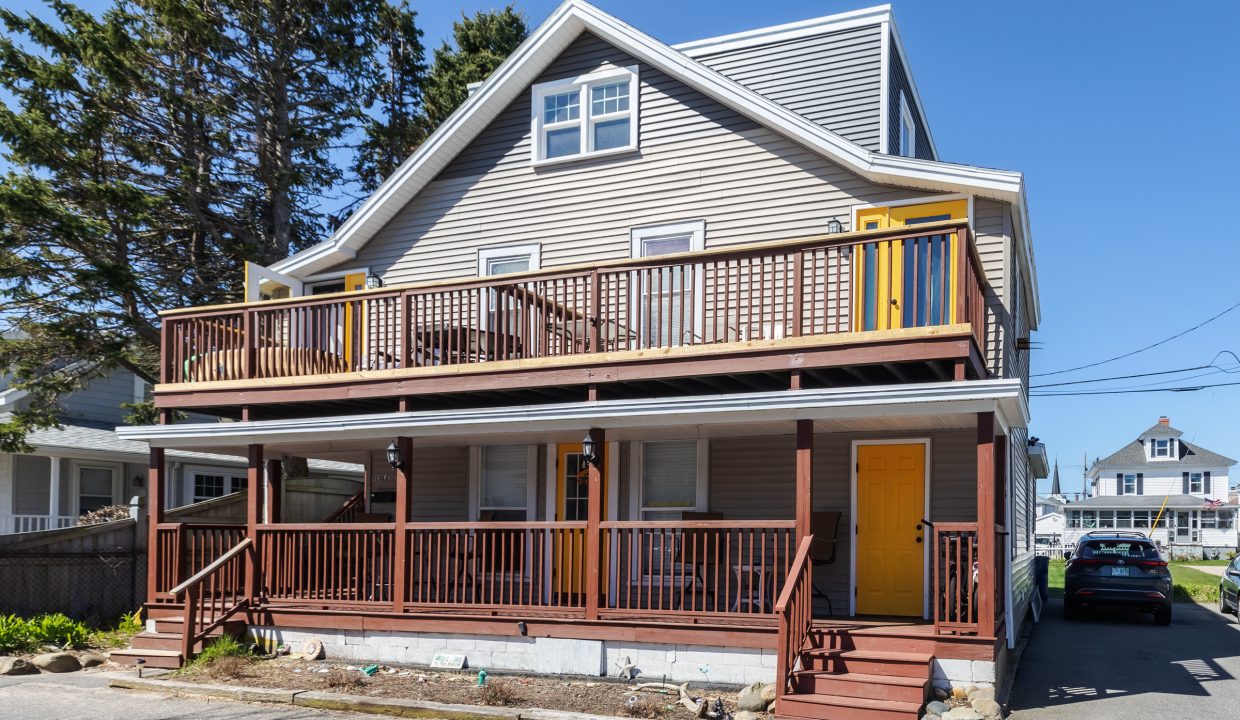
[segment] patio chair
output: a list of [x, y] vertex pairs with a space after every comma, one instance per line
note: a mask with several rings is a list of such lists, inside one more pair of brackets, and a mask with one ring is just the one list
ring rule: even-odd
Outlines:
[[[838, 528], [842, 513], [838, 511], [811, 512], [811, 531], [814, 537], [813, 543], [811, 547], [811, 559], [813, 567], [824, 566], [834, 564], [836, 559]], [[833, 607], [830, 596], [818, 586], [817, 581], [812, 585], [813, 591], [813, 597], [825, 600], [828, 606], [828, 616], [833, 616]]]

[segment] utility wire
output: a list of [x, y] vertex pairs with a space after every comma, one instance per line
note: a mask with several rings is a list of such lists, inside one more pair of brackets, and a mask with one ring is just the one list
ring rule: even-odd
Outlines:
[[1233, 305], [1204, 321], [1196, 325], [1171, 336], [1136, 350], [1106, 359], [1079, 366], [1048, 372], [1032, 374], [1031, 377], [1039, 377], [1063, 374], [1102, 365], [1130, 357], [1170, 342], [1194, 331], [1216, 320], [1240, 307], [1240, 301]]
[[[1043, 384], [1039, 385], [1031, 385], [1030, 389], [1035, 390], [1044, 388], [1097, 383], [1119, 380], [1131, 379], [1176, 374], [1201, 370], [1211, 369], [1215, 372], [1194, 376], [1199, 377], [1216, 372], [1233, 373], [1240, 371], [1240, 358], [1230, 350], [1224, 350], [1216, 353], [1209, 364], [1172, 370], [1155, 371], [1082, 380]], [[1238, 364], [1234, 367], [1227, 368], [1216, 365], [1215, 363], [1222, 355], [1228, 355]]]
[[1031, 397], [1057, 397], [1141, 393], [1164, 392], [1194, 392], [1211, 388], [1235, 386], [1240, 385], [1240, 381], [1232, 382], [1208, 384], [1193, 386], [1165, 387], [1161, 388], [1098, 390], [1066, 391], [1055, 392], [1031, 393]]

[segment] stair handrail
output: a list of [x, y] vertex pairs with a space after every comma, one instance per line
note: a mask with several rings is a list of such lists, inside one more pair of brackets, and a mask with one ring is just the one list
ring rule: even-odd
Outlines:
[[347, 523], [352, 521], [358, 510], [364, 506], [364, 490], [359, 490], [357, 493], [345, 500], [343, 504], [331, 513], [324, 521], [328, 523]]
[[801, 652], [805, 649], [812, 624], [812, 548], [814, 536], [810, 534], [802, 539], [774, 608], [778, 621], [776, 703], [788, 692]]
[[[184, 602], [181, 648], [183, 661], [188, 661], [191, 657], [194, 646], [240, 610], [248, 606], [249, 601], [244, 588], [244, 564], [240, 562], [240, 555], [253, 546], [252, 538], [246, 537], [194, 575], [170, 591], [175, 600]], [[227, 576], [232, 573], [231, 584]]]

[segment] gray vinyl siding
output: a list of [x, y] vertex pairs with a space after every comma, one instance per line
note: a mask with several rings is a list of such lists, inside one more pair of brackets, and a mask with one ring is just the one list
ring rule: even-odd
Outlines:
[[[711, 441], [710, 447], [710, 510], [723, 513], [725, 518], [746, 519], [792, 519], [795, 514], [795, 437], [786, 435]], [[829, 595], [836, 614], [846, 614], [848, 606], [849, 564], [851, 549], [851, 457], [853, 440], [889, 438], [893, 435], [821, 433], [814, 437], [814, 511], [841, 511], [835, 563], [815, 567], [815, 585]], [[929, 519], [933, 521], [972, 521], [976, 519], [976, 439], [973, 430], [914, 433], [908, 437], [931, 437], [931, 478]], [[825, 613], [825, 604], [817, 610]]]
[[1035, 481], [1028, 469], [1027, 443], [1028, 431], [1023, 428], [1013, 428], [1010, 437], [1012, 495], [1010, 502], [1013, 509], [1014, 527], [1008, 530], [1013, 546], [1011, 565], [1011, 579], [1012, 617], [1018, 626], [1028, 610], [1034, 588], [1033, 569], [1034, 552], [1031, 542], [1035, 515], [1032, 509], [1036, 494]]
[[974, 239], [989, 287], [986, 293], [986, 303], [989, 320], [985, 352], [987, 365], [996, 374], [1006, 375], [1008, 368], [1004, 359], [1010, 356], [1013, 319], [1006, 304], [1010, 272], [1008, 264], [1012, 234], [1010, 208], [1004, 203], [979, 198], [974, 200]]
[[875, 24], [811, 37], [753, 46], [696, 58], [705, 65], [818, 124], [874, 152], [880, 151], [881, 74], [881, 25]]
[[61, 398], [62, 416], [68, 421], [78, 424], [89, 424], [110, 427], [122, 424], [128, 412], [121, 404], [133, 402], [135, 397], [134, 386], [134, 375], [130, 372], [117, 369], [110, 372], [104, 376], [90, 380], [83, 388], [68, 394]]
[[533, 168], [530, 162], [530, 95], [524, 92], [346, 265], [370, 267], [390, 284], [476, 276], [478, 247], [541, 242], [542, 267], [629, 257], [631, 227], [692, 219], [705, 219], [707, 248], [820, 234], [831, 217], [848, 221], [852, 204], [884, 202], [926, 194], [872, 184], [641, 63], [589, 34], [575, 41], [539, 80], [569, 77], [610, 66], [639, 65], [640, 87], [639, 152]]
[[901, 119], [900, 102], [901, 93], [905, 98], [917, 132], [914, 156], [921, 159], [935, 160], [927, 129], [927, 122], [918, 109], [907, 72], [898, 53], [893, 50], [890, 54], [890, 73], [888, 109], [888, 154], [898, 154], [900, 146]]

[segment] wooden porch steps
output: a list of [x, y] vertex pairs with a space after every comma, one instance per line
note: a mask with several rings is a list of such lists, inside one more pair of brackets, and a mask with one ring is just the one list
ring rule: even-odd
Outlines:
[[[110, 653], [110, 659], [121, 665], [136, 665], [137, 659], [143, 659], [146, 667], [176, 669], [182, 667], [186, 660], [181, 650], [183, 621], [181, 617], [158, 616], [153, 618], [155, 631], [144, 631], [135, 635], [130, 648]], [[225, 635], [240, 637], [244, 635], [246, 628], [245, 621], [230, 621], [215, 629], [207, 635], [211, 639]], [[192, 649], [192, 653], [201, 652], [203, 643], [199, 642]]]
[[122, 665], [136, 665], [138, 659], [143, 659], [147, 668], [179, 669], [183, 665], [184, 659], [180, 651], [132, 648], [110, 652], [109, 657], [112, 661]]
[[911, 652], [885, 649], [886, 642], [871, 642], [876, 636], [865, 637], [863, 629], [854, 633], [844, 628], [814, 628], [810, 634], [808, 646], [800, 655], [800, 670], [793, 674], [791, 688], [776, 704], [777, 718], [792, 720], [917, 720], [930, 695], [933, 655], [922, 652]]

